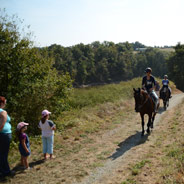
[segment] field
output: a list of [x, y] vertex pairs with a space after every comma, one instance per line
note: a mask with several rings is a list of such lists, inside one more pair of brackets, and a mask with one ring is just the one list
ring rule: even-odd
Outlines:
[[[73, 110], [63, 113], [62, 117], [59, 117], [56, 123], [58, 128], [55, 135], [54, 153], [57, 158], [44, 162], [43, 159], [40, 136], [35, 137], [31, 137], [31, 146], [32, 154], [29, 160], [30, 164], [33, 168], [29, 171], [25, 171], [20, 168], [19, 163], [20, 156], [18, 152], [16, 143], [12, 144], [9, 159], [10, 165], [16, 172], [16, 176], [4, 179], [4, 183], [64, 183], [68, 184], [79, 183], [118, 183], [122, 184], [133, 183], [155, 183], [156, 180], [160, 181], [168, 183], [177, 180], [182, 182], [182, 149], [181, 145], [183, 144], [182, 133], [183, 113], [182, 109], [184, 104], [182, 106], [174, 107], [169, 110], [162, 116], [161, 123], [156, 126], [154, 131], [150, 137], [146, 136], [140, 141], [140, 134], [141, 128], [139, 115], [134, 112], [133, 89], [131, 88], [140, 86], [140, 78], [131, 81], [101, 86], [75, 90], [71, 99], [71, 103], [73, 106]], [[174, 94], [180, 93], [172, 83], [171, 86]], [[129, 141], [134, 139], [139, 141], [138, 144], [132, 145]], [[171, 165], [177, 163], [176, 165]]]

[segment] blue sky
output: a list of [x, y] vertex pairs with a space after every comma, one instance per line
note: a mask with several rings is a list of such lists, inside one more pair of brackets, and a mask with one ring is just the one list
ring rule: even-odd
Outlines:
[[184, 26], [183, 22], [184, 18], [184, 0], [0, 0], [0, 8], [5, 8], [8, 15], [16, 14], [19, 18], [24, 20], [24, 25], [30, 25], [30, 31], [32, 31], [34, 35], [34, 41], [36, 46], [48, 46], [52, 44], [58, 44], [64, 46], [70, 46], [81, 43], [88, 44], [97, 41], [103, 42], [104, 41], [111, 41], [115, 43], [124, 42], [133, 42], [138, 41], [148, 46], [154, 46], [175, 45], [179, 42], [183, 44], [184, 42]]

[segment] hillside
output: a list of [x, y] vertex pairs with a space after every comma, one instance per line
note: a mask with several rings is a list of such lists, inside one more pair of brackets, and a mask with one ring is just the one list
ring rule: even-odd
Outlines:
[[[18, 183], [26, 181], [26, 183], [64, 183], [68, 184], [79, 183], [133, 183], [147, 183], [145, 177], [150, 175], [146, 171], [154, 173], [157, 166], [152, 158], [159, 159], [157, 151], [164, 157], [163, 149], [162, 144], [169, 144], [165, 147], [172, 148], [170, 143], [176, 140], [180, 141], [175, 135], [182, 133], [182, 129], [179, 129], [179, 124], [183, 122], [183, 114], [181, 110], [184, 107], [176, 107], [183, 97], [182, 93], [173, 88], [175, 94], [171, 101], [171, 108], [164, 112], [161, 106], [158, 116], [160, 116], [156, 123], [153, 131], [149, 137], [146, 135], [141, 140], [140, 133], [141, 129], [140, 118], [138, 114], [134, 112], [134, 102], [133, 98], [122, 98], [105, 102], [100, 104], [79, 109], [65, 114], [65, 119], [68, 119], [68, 126], [62, 131], [57, 131], [55, 137], [55, 144], [54, 151], [57, 158], [44, 162], [42, 155], [41, 140], [40, 136], [31, 139], [31, 146], [32, 154], [30, 158], [30, 164], [33, 168], [28, 171], [23, 171], [19, 165], [19, 155], [15, 145], [11, 150], [11, 155], [10, 159], [11, 167], [16, 171], [16, 175], [11, 178], [6, 178], [5, 183]], [[164, 176], [158, 173], [156, 176], [158, 180]], [[172, 152], [176, 156], [181, 152]], [[128, 91], [132, 97], [132, 92], [129, 89]], [[167, 134], [168, 139], [163, 142]], [[161, 169], [165, 169], [161, 162]], [[181, 148], [177, 145], [176, 151]], [[171, 159], [175, 158], [171, 153]], [[129, 82], [130, 86], [134, 83]], [[168, 176], [165, 173], [164, 177]]]

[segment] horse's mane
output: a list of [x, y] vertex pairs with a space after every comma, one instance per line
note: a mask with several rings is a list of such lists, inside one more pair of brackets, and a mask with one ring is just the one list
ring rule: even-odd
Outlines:
[[144, 97], [148, 97], [148, 94], [145, 90], [141, 89], [141, 92]]
[[150, 97], [149, 96], [148, 93], [144, 90], [142, 89], [141, 88], [140, 92], [143, 96], [145, 101], [146, 100]]

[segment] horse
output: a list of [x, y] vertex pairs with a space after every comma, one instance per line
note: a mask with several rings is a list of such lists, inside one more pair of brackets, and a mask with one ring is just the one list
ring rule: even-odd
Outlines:
[[164, 109], [166, 110], [169, 105], [169, 91], [168, 87], [163, 87], [163, 88], [160, 93], [161, 94], [161, 98], [163, 101]]
[[[137, 89], [133, 88], [134, 92], [135, 106], [135, 111], [140, 113], [141, 118], [142, 122], [142, 131], [141, 136], [144, 136], [144, 131], [145, 133], [144, 126], [144, 115], [147, 114], [149, 118], [148, 117], [147, 129], [147, 133], [150, 134], [150, 128], [153, 128], [153, 124], [156, 114], [156, 112], [154, 112], [154, 103], [152, 99], [149, 94], [145, 91], [139, 88]], [[158, 103], [157, 109], [159, 108], [159, 104]]]

